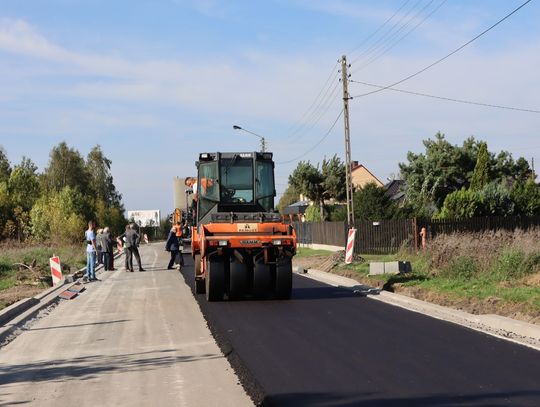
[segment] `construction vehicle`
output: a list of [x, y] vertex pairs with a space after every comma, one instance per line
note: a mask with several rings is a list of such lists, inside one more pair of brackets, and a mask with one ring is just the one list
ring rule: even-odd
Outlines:
[[192, 229], [191, 248], [195, 263], [195, 291], [199, 294], [205, 293], [208, 301], [232, 300], [244, 298], [266, 298], [289, 299], [292, 291], [292, 258], [296, 252], [296, 234], [292, 226], [284, 223], [280, 215], [274, 209], [275, 186], [274, 181], [274, 163], [270, 152], [231, 153], [218, 153], [200, 153], [197, 165], [198, 172], [196, 196], [196, 224]]

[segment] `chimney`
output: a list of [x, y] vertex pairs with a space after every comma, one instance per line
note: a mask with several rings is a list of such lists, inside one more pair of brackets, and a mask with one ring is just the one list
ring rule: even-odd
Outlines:
[[352, 161], [351, 168], [351, 170], [353, 170], [359, 166], [359, 162], [357, 161]]

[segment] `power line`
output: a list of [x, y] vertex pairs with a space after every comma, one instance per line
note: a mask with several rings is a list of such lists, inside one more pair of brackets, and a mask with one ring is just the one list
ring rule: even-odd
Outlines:
[[[448, 0], [442, 0], [438, 5], [421, 20], [413, 27], [406, 32], [399, 38], [376, 55], [372, 56], [368, 61], [353, 71], [353, 73], [357, 72], [367, 67], [380, 58], [402, 41], [413, 32], [444, 5]], [[431, 2], [421, 10], [417, 15], [419, 14], [432, 3]], [[397, 34], [402, 30], [400, 29], [394, 34]]]
[[339, 119], [343, 113], [342, 109], [329, 129], [318, 142], [314, 144], [311, 148], [306, 151], [301, 155], [294, 158], [293, 159], [279, 162], [276, 163], [278, 164], [285, 164], [297, 161], [312, 151], [324, 141], [331, 132], [335, 126]]
[[448, 58], [461, 50], [497, 26], [514, 14], [533, 0], [527, 0], [522, 4], [511, 12], [476, 36], [453, 51], [429, 65], [420, 70], [415, 73], [408, 76], [396, 82], [376, 90], [352, 97], [355, 98], [362, 97], [377, 93], [395, 86], [415, 77], [447, 59]]
[[[334, 81], [337, 74], [335, 71], [336, 68], [339, 64], [339, 62], [336, 62], [324, 84], [311, 104], [301, 117], [298, 124], [292, 127], [291, 130], [295, 128], [291, 135], [298, 133], [304, 124], [302, 121], [309, 115], [313, 114], [320, 105], [322, 100], [321, 100], [313, 112], [310, 113], [311, 110], [317, 103], [322, 94], [326, 95], [331, 87], [329, 84], [334, 75]], [[323, 91], [326, 89], [326, 92]]]
[[[365, 50], [357, 57], [350, 64], [354, 64], [365, 56], [373, 53], [378, 51], [382, 47], [383, 47], [388, 40], [389, 36], [391, 38], [395, 35], [394, 30], [398, 28], [398, 32], [402, 29], [410, 24], [414, 17], [413, 15], [406, 21], [402, 25], [401, 23], [409, 17], [422, 2], [422, 0], [417, 0], [417, 2], [396, 22], [377, 40], [367, 49]], [[430, 4], [435, 0], [430, 0]], [[397, 27], [401, 24], [401, 28]]]
[[428, 94], [389, 87], [369, 83], [360, 81], [353, 80], [349, 80], [349, 82], [357, 83], [363, 85], [377, 88], [381, 89], [384, 88], [392, 91], [420, 96], [442, 100], [455, 102], [459, 103], [468, 104], [501, 109], [511, 110], [532, 113], [540, 114], [540, 110], [537, 110], [525, 108], [521, 108], [492, 104], [459, 99], [452, 98]]
[[390, 17], [381, 25], [358, 45], [349, 52], [350, 55], [360, 48], [367, 42], [376, 35], [379, 31], [383, 29], [386, 24], [390, 22], [410, 1], [411, 0], [405, 0], [402, 4], [394, 13], [391, 17]]

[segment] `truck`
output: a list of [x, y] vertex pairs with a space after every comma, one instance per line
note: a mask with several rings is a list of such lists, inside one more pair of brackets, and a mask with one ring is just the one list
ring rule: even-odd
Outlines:
[[198, 173], [197, 178], [195, 223], [192, 227], [191, 250], [195, 266], [195, 293], [205, 294], [208, 301], [235, 300], [245, 298], [264, 299], [268, 298], [290, 299], [292, 290], [292, 259], [296, 252], [297, 239], [295, 229], [289, 224], [285, 223], [280, 215], [274, 208], [275, 186], [273, 153], [269, 152], [217, 152], [199, 154], [199, 159], [196, 163]]

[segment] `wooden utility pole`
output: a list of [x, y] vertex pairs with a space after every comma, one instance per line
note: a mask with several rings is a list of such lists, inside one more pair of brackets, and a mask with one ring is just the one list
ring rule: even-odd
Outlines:
[[345, 138], [345, 155], [346, 177], [346, 188], [347, 210], [347, 226], [350, 228], [354, 226], [354, 213], [353, 196], [352, 173], [352, 164], [351, 155], [350, 138], [349, 115], [349, 101], [350, 97], [348, 91], [348, 79], [347, 68], [348, 68], [346, 56], [343, 54], [341, 61], [341, 67], [343, 90], [343, 98], [344, 106], [343, 110]]

